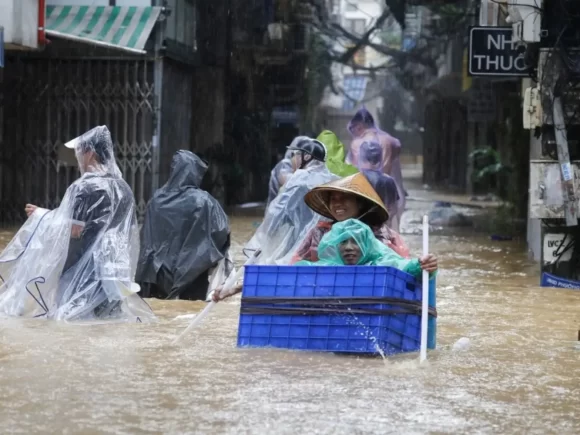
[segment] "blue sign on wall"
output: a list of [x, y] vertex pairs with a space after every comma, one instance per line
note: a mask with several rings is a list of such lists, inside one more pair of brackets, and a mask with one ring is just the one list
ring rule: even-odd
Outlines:
[[0, 68], [3, 68], [4, 66], [4, 28], [0, 26]]

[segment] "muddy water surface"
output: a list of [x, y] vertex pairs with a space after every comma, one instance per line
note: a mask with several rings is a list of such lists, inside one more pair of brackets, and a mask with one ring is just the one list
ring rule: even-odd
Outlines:
[[[314, 434], [397, 433], [580, 434], [580, 351], [576, 341], [580, 318], [580, 292], [537, 288], [536, 267], [527, 263], [523, 246], [510, 242], [494, 243], [465, 231], [461, 234], [433, 236], [430, 244], [441, 260], [442, 271], [438, 280], [438, 349], [429, 355], [429, 363], [419, 368], [414, 357], [406, 356], [389, 359], [366, 359], [276, 350], [240, 350], [235, 347], [239, 306], [239, 300], [219, 304], [203, 324], [177, 347], [170, 342], [189, 322], [178, 316], [199, 311], [206, 304], [174, 301], [150, 301], [160, 320], [154, 325], [75, 326], [43, 321], [13, 319], [0, 321], [0, 425], [2, 433], [163, 434], [200, 433]], [[234, 242], [239, 246], [252, 235], [257, 218], [233, 218]], [[422, 245], [420, 235], [406, 234], [406, 239], [416, 254]], [[420, 210], [408, 212], [405, 231], [412, 234], [416, 228], [413, 213], [420, 216]], [[452, 345], [461, 337], [470, 338], [470, 348], [453, 352]], [[0, 245], [7, 242], [11, 234], [1, 232]]]

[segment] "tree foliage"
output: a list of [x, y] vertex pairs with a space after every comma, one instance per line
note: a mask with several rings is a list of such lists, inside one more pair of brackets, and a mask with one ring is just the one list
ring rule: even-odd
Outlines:
[[[417, 90], [424, 86], [426, 79], [437, 76], [438, 60], [445, 51], [449, 42], [459, 36], [464, 35], [474, 16], [474, 10], [467, 1], [427, 2], [423, 7], [429, 18], [422, 22], [422, 31], [415, 37], [413, 49], [394, 48], [393, 40], [385, 37], [387, 26], [399, 26], [401, 30], [405, 31], [405, 0], [385, 0], [383, 11], [362, 35], [356, 35], [337, 22], [333, 21], [329, 18], [316, 20], [312, 23], [326, 41], [328, 56], [331, 61], [351, 66], [355, 70], [366, 70], [372, 74], [385, 71], [401, 76], [418, 75], [422, 80], [405, 80], [406, 87], [411, 90]], [[356, 53], [366, 46], [383, 55], [388, 60], [382, 64], [370, 67], [355, 65], [353, 59]], [[338, 50], [336, 42], [340, 42]]]

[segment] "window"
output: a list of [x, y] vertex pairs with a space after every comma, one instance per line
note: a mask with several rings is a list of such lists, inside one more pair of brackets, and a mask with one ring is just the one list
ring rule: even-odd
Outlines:
[[351, 12], [358, 11], [357, 5], [353, 3], [349, 2], [347, 2], [346, 5], [346, 10], [347, 12]]
[[358, 35], [363, 35], [366, 29], [366, 20], [364, 19], [348, 19], [350, 20], [346, 20], [346, 30], [352, 33]]
[[507, 0], [482, 0], [480, 7], [480, 15], [479, 20], [481, 26], [504, 26], [508, 24], [505, 19], [506, 19], [506, 12], [500, 7], [500, 3], [507, 4]]

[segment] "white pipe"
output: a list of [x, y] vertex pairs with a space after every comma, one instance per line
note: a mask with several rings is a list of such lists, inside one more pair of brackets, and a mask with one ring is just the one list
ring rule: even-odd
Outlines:
[[[224, 285], [222, 291], [231, 290], [242, 275], [245, 266], [253, 264], [257, 259], [261, 252], [259, 249], [252, 257], [247, 260], [244, 266], [240, 267], [236, 273], [229, 276]], [[184, 336], [191, 330], [197, 326], [207, 315], [216, 304], [215, 301], [211, 300], [201, 313], [197, 315], [183, 332], [174, 340], [172, 344], [175, 344]]]
[[[424, 362], [427, 357], [427, 347], [428, 325], [429, 280], [429, 272], [423, 270], [422, 275], [422, 304], [421, 327], [420, 357], [420, 362]], [[429, 252], [429, 224], [428, 217], [426, 214], [423, 218], [423, 256], [427, 256]]]

